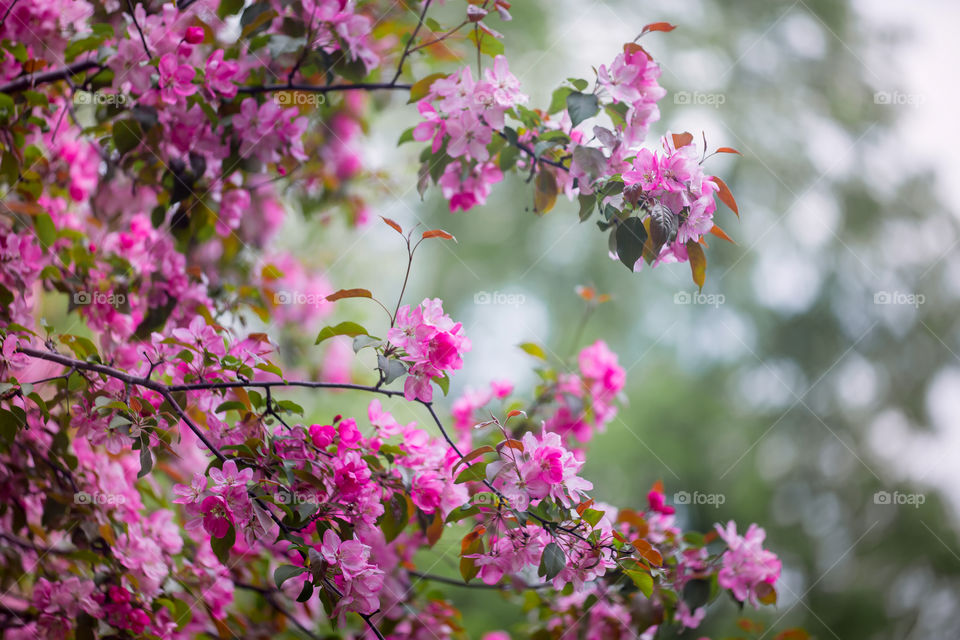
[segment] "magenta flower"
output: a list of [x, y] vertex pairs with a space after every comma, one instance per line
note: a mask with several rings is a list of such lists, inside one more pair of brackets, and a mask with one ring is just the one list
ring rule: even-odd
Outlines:
[[201, 504], [201, 511], [203, 515], [203, 524], [204, 528], [208, 534], [216, 538], [222, 538], [226, 536], [232, 524], [232, 517], [223, 498], [219, 496], [207, 496]]
[[178, 103], [181, 98], [194, 94], [197, 90], [197, 86], [192, 83], [197, 71], [192, 66], [185, 64], [179, 64], [175, 55], [168, 53], [161, 58], [158, 67], [160, 78], [159, 83], [161, 90], [161, 98], [166, 104], [174, 105]]

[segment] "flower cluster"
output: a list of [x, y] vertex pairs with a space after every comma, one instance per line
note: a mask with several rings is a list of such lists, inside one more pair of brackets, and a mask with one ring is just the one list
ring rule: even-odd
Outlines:
[[319, 550], [323, 559], [336, 573], [331, 577], [341, 594], [336, 611], [356, 611], [367, 614], [373, 614], [379, 607], [378, 593], [382, 587], [384, 579], [384, 572], [369, 561], [371, 548], [357, 540], [342, 540], [331, 528], [324, 533]]
[[571, 373], [560, 374], [558, 382], [550, 391], [556, 406], [544, 423], [547, 430], [560, 434], [570, 446], [575, 439], [583, 443], [588, 442], [596, 431], [602, 432], [607, 424], [616, 416], [617, 410], [614, 401], [625, 385], [626, 375], [624, 370], [618, 363], [618, 357], [600, 340], [583, 349], [578, 356], [579, 374]]
[[717, 576], [720, 586], [731, 591], [739, 601], [748, 601], [756, 607], [759, 599], [771, 593], [771, 588], [779, 578], [782, 564], [775, 554], [761, 547], [766, 535], [764, 530], [752, 523], [744, 536], [737, 535], [736, 523], [729, 521], [726, 526], [716, 525], [716, 531], [728, 546], [722, 557], [723, 564]]
[[462, 367], [462, 354], [470, 350], [471, 342], [463, 335], [461, 323], [456, 323], [443, 311], [441, 299], [425, 299], [419, 306], [412, 308], [405, 306], [398, 310], [395, 324], [386, 335], [391, 344], [403, 350], [402, 361], [409, 363], [408, 376], [405, 381], [404, 392], [408, 400], [416, 399], [426, 402], [432, 401], [432, 381]]
[[502, 180], [503, 174], [495, 163], [489, 162], [490, 154], [488, 148], [495, 134], [503, 130], [505, 112], [515, 106], [525, 103], [528, 98], [520, 90], [520, 81], [509, 71], [507, 59], [502, 55], [495, 58], [492, 69], [487, 69], [482, 80], [476, 82], [469, 67], [465, 67], [455, 74], [434, 81], [428, 94], [418, 104], [418, 109], [424, 120], [413, 129], [412, 138], [418, 141], [431, 141], [431, 149], [435, 153], [443, 149], [449, 157], [460, 160], [447, 165], [439, 182], [453, 212], [458, 209], [466, 210], [485, 202], [492, 184]]
[[548, 496], [566, 507], [579, 502], [584, 493], [592, 488], [593, 484], [577, 475], [583, 463], [564, 447], [558, 434], [544, 431], [539, 437], [530, 432], [524, 435], [522, 441], [522, 451], [510, 448], [505, 460], [492, 463], [488, 468], [488, 475], [493, 478], [494, 485], [517, 509], [526, 509], [528, 505], [535, 505]]

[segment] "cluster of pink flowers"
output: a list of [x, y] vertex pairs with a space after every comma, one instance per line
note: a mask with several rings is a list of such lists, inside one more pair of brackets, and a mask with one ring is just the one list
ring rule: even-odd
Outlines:
[[341, 594], [336, 606], [336, 612], [355, 611], [366, 614], [371, 614], [378, 610], [379, 606], [378, 594], [384, 583], [384, 572], [370, 561], [371, 547], [357, 540], [350, 539], [342, 540], [331, 528], [324, 533], [320, 552], [325, 562], [338, 572], [332, 578]]
[[232, 125], [240, 138], [240, 154], [245, 157], [255, 157], [264, 162], [278, 162], [285, 153], [296, 159], [302, 161], [308, 159], [303, 149], [303, 136], [308, 124], [307, 118], [299, 115], [299, 110], [295, 107], [283, 108], [277, 101], [269, 100], [260, 104], [253, 98], [246, 98], [241, 102], [240, 111], [234, 118]]
[[443, 311], [441, 299], [425, 299], [419, 306], [412, 308], [405, 306], [399, 309], [395, 325], [387, 332], [387, 337], [392, 345], [403, 350], [402, 360], [409, 363], [408, 375], [403, 389], [407, 400], [417, 399], [426, 402], [432, 401], [433, 392], [431, 382], [436, 377], [441, 377], [463, 366], [462, 354], [470, 350], [471, 342], [463, 335], [461, 323], [456, 323]]
[[[32, 603], [40, 614], [37, 623], [37, 630], [40, 634], [32, 637], [55, 638], [66, 637], [74, 621], [82, 614], [87, 614], [95, 618], [102, 618], [105, 614], [98, 601], [101, 594], [97, 591], [95, 583], [91, 580], [82, 579], [76, 576], [69, 576], [55, 582], [51, 582], [45, 578], [39, 578], [34, 587]], [[109, 590], [124, 590], [113, 585]], [[12, 629], [13, 634], [18, 630]]]
[[660, 114], [656, 103], [667, 93], [658, 83], [660, 68], [640, 46], [628, 44], [609, 67], [602, 65], [597, 69], [599, 86], [603, 88], [615, 102], [623, 102], [629, 106], [625, 119], [627, 124], [621, 127], [626, 147], [634, 147], [644, 141], [651, 123], [659, 120]]
[[616, 415], [615, 399], [625, 386], [626, 373], [619, 364], [616, 354], [611, 351], [603, 341], [599, 340], [584, 349], [578, 355], [579, 374], [569, 373], [561, 374], [554, 390], [555, 409], [545, 422], [546, 429], [559, 434], [572, 446], [574, 437], [581, 443], [588, 442], [596, 431], [603, 431], [605, 427]]
[[475, 81], [469, 67], [462, 68], [459, 72], [433, 82], [429, 93], [417, 106], [424, 120], [413, 130], [413, 139], [420, 141], [430, 141], [434, 154], [446, 145], [446, 154], [460, 161], [449, 163], [439, 183], [452, 211], [459, 209], [466, 210], [485, 202], [492, 184], [501, 181], [503, 176], [498, 166], [490, 161], [488, 147], [495, 133], [503, 130], [505, 112], [512, 107], [526, 102], [528, 97], [520, 91], [520, 82], [509, 70], [506, 57], [496, 56], [493, 67], [486, 69], [483, 80]]
[[575, 458], [575, 454], [565, 448], [558, 434], [545, 431], [538, 437], [531, 432], [524, 434], [522, 441], [523, 451], [505, 447], [502, 454], [504, 459], [491, 463], [487, 469], [488, 477], [493, 478], [494, 485], [510, 502], [513, 507], [523, 510], [549, 497], [568, 508], [579, 502], [584, 493], [592, 488], [592, 483], [578, 476], [584, 461]]
[[200, 473], [195, 474], [191, 485], [176, 485], [173, 490], [179, 497], [174, 500], [175, 503], [183, 504], [187, 514], [191, 519], [187, 526], [188, 530], [197, 530], [201, 527], [210, 537], [223, 538], [233, 526], [239, 526], [253, 517], [253, 508], [246, 485], [253, 480], [253, 469], [238, 470], [236, 462], [229, 460], [223, 463], [222, 470], [212, 466], [209, 473], [214, 485], [208, 490], [206, 477]]
[[673, 137], [668, 135], [662, 139], [663, 153], [643, 149], [635, 156], [631, 170], [622, 173], [625, 186], [637, 185], [640, 191], [639, 198], [646, 203], [659, 203], [680, 218], [676, 240], [663, 246], [660, 259], [681, 258], [686, 259], [686, 252], [682, 247], [688, 240], [697, 241], [713, 227], [713, 215], [716, 210], [715, 194], [720, 190], [718, 184], [704, 174], [697, 153], [696, 144], [692, 142], [679, 148], [675, 147]]
[[739, 601], [748, 601], [754, 606], [758, 606], [758, 601], [771, 586], [775, 584], [781, 573], [781, 562], [776, 555], [762, 547], [766, 535], [764, 529], [752, 523], [744, 536], [738, 535], [735, 522], [729, 521], [725, 527], [716, 524], [716, 530], [728, 547], [722, 557], [722, 566], [717, 576], [720, 586], [731, 591]]

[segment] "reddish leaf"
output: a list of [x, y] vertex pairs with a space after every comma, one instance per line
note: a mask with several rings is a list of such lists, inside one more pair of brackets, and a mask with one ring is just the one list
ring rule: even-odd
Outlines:
[[424, 232], [422, 237], [426, 239], [438, 237], [443, 239], [456, 241], [455, 237], [447, 232], [440, 229], [435, 229]]
[[347, 298], [372, 298], [372, 294], [369, 290], [358, 288], [353, 289], [342, 289], [326, 297], [326, 301], [334, 301]]
[[714, 225], [710, 230], [710, 234], [714, 235], [731, 243], [736, 244], [729, 235], [725, 232], [718, 226]]
[[730, 190], [724, 181], [718, 177], [714, 176], [711, 179], [719, 186], [718, 196], [723, 203], [735, 213], [739, 218], [739, 212], [737, 204]]
[[519, 410], [511, 410], [507, 415], [507, 419], [520, 415], [526, 415], [523, 411]]
[[495, 450], [492, 446], [484, 445], [469, 452], [455, 464], [451, 471], [451, 475], [455, 474], [459, 466], [477, 458], [487, 453], [494, 452]]
[[680, 134], [672, 134], [672, 138], [675, 149], [679, 149], [688, 145], [693, 141], [693, 135], [688, 132], [685, 132]]
[[515, 449], [521, 452], [525, 451], [524, 450], [524, 446], [521, 441], [513, 439], [508, 439], [498, 443], [497, 448], [498, 452], [505, 448], [510, 448]]
[[584, 511], [589, 508], [594, 504], [594, 499], [589, 499], [588, 501], [582, 502], [576, 507], [576, 511], [578, 515], [582, 516]]
[[657, 480], [651, 488], [651, 492], [652, 491], [659, 493], [664, 493], [664, 486], [662, 480]]
[[393, 220], [384, 216], [380, 216], [383, 221], [388, 225], [394, 229], [401, 234], [403, 233], [401, 226]]
[[654, 566], [660, 567], [663, 561], [662, 556], [658, 550], [652, 547], [649, 542], [643, 539], [637, 539], [632, 542], [632, 544], [637, 551], [638, 555]]
[[647, 24], [642, 28], [641, 34], [656, 31], [669, 32], [675, 29], [675, 25], [665, 22], [657, 22], [655, 23]]
[[733, 148], [729, 147], [721, 147], [716, 150], [717, 153], [730, 153], [735, 154], [742, 155], [739, 151]]
[[624, 44], [623, 49], [624, 53], [629, 55], [634, 53], [641, 52], [645, 54], [649, 60], [653, 61], [653, 56], [646, 51], [643, 47], [638, 44], [632, 42]]
[[688, 240], [686, 244], [688, 259], [690, 263], [693, 280], [701, 290], [705, 281], [706, 259], [704, 252], [700, 245], [692, 240]]

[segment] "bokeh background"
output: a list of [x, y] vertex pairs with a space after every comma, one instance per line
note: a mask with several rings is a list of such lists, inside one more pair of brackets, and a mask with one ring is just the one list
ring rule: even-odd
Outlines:
[[[370, 177], [371, 213], [456, 234], [459, 244], [435, 242], [421, 247], [406, 301], [439, 296], [452, 316], [463, 321], [474, 346], [450, 396], [494, 378], [513, 378], [523, 391], [534, 384], [530, 359], [515, 345], [535, 340], [562, 357], [573, 352], [574, 329], [584, 308], [574, 285], [591, 285], [614, 296], [590, 319], [582, 343], [603, 338], [628, 370], [625, 406], [607, 431], [594, 440], [586, 470], [599, 500], [640, 507], [651, 484], [661, 478], [678, 507], [685, 523], [705, 530], [720, 520], [764, 524], [770, 545], [784, 560], [779, 606], [759, 617], [778, 629], [800, 625], [820, 639], [960, 639], [960, 536], [960, 329], [956, 321], [960, 289], [956, 188], [960, 164], [956, 64], [960, 5], [950, 0], [885, 1], [791, 0], [688, 1], [528, 0], [513, 5], [514, 22], [503, 25], [507, 52], [534, 105], [547, 105], [551, 91], [567, 76], [592, 77], [591, 67], [608, 62], [648, 22], [671, 21], [677, 30], [645, 36], [643, 45], [661, 62], [667, 95], [652, 140], [668, 130], [704, 132], [711, 146], [736, 146], [744, 155], [710, 159], [707, 171], [724, 176], [740, 203], [741, 221], [724, 209], [717, 219], [738, 244], [711, 242], [705, 298], [684, 302], [695, 291], [685, 264], [631, 274], [607, 256], [605, 237], [564, 201], [542, 219], [531, 213], [532, 189], [511, 176], [484, 207], [451, 215], [432, 191], [422, 202], [415, 190], [416, 152], [412, 145], [396, 148], [397, 133], [416, 121], [416, 111], [399, 96], [383, 98], [390, 108], [371, 125], [365, 156], [381, 173]], [[338, 287], [366, 287], [391, 302], [399, 290], [406, 255], [395, 233], [377, 221], [358, 231], [302, 202], [285, 235], [285, 244], [309, 258]], [[524, 614], [497, 593], [459, 590], [455, 593], [471, 629], [508, 628]], [[722, 599], [702, 636], [736, 636], [737, 607]], [[456, 555], [438, 553], [434, 572], [456, 575]], [[366, 312], [361, 301], [347, 301], [336, 311], [346, 319]], [[425, 418], [399, 402], [393, 407], [400, 417]], [[287, 351], [305, 347], [291, 339]]]

